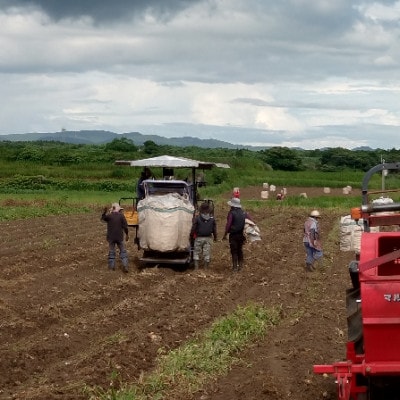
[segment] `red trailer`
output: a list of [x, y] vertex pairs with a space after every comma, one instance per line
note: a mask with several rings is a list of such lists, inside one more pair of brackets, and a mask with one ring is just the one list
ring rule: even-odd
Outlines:
[[[385, 190], [383, 184], [381, 191], [368, 191], [368, 184], [372, 176], [379, 172], [383, 180], [388, 171], [400, 171], [400, 163], [384, 163], [371, 168], [364, 176], [362, 187], [362, 207], [352, 209], [352, 218], [357, 221], [362, 221], [363, 226], [358, 271], [350, 271], [353, 287], [347, 290], [346, 297], [348, 332], [348, 340], [346, 348], [346, 359], [329, 365], [314, 365], [314, 373], [319, 374], [330, 374], [334, 376], [337, 386], [337, 396], [338, 400], [400, 399], [400, 229], [400, 202], [395, 201], [384, 204], [372, 202], [370, 198], [397, 190]], [[371, 231], [371, 227], [379, 227], [379, 231]]]

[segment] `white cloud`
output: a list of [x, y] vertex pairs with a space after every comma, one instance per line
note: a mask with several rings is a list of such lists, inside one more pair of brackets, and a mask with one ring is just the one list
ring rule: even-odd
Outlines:
[[2, 89], [0, 104], [0, 133], [22, 133], [30, 131], [48, 131], [90, 129], [105, 129], [120, 133], [139, 130], [167, 136], [195, 134], [203, 138], [211, 137], [239, 144], [244, 143], [264, 145], [290, 145], [312, 148], [337, 145], [351, 148], [358, 144], [385, 147], [400, 144], [394, 133], [400, 125], [397, 105], [400, 88], [398, 69], [400, 53], [398, 20], [400, 12], [400, 2], [361, 0], [355, 4], [346, 0], [283, 0], [279, 2], [271, 0], [194, 0], [190, 1], [158, 0], [130, 2], [118, 0], [114, 3], [97, 1], [97, 8], [89, 7], [89, 2], [49, 3], [38, 0], [31, 2], [46, 6], [42, 9], [27, 5], [26, 0], [15, 0], [15, 8], [0, 8], [0, 47], [0, 82]]
[[368, 2], [360, 5], [358, 8], [366, 17], [374, 21], [398, 21], [400, 17], [400, 2], [396, 1], [389, 5], [378, 2], [372, 2], [370, 5]]
[[257, 115], [256, 121], [256, 125], [258, 128], [262, 128], [270, 130], [281, 131], [299, 131], [304, 130], [305, 126], [304, 123], [302, 123], [296, 118], [290, 115], [287, 109], [274, 107], [265, 107], [264, 109], [259, 111]]

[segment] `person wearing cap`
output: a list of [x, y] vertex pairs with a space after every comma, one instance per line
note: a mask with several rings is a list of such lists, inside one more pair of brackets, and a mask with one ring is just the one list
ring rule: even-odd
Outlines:
[[252, 219], [249, 214], [242, 209], [241, 202], [239, 198], [234, 197], [226, 203], [231, 207], [228, 213], [227, 218], [223, 240], [227, 239], [228, 234], [229, 236], [229, 241], [232, 260], [232, 271], [238, 271], [242, 269], [244, 260], [243, 253], [243, 245], [245, 241], [244, 230], [245, 224], [245, 220], [248, 219], [252, 221]]
[[127, 220], [122, 212], [123, 208], [117, 203], [113, 203], [110, 210], [106, 206], [104, 209], [101, 218], [101, 220], [107, 223], [107, 235], [106, 237], [109, 244], [108, 261], [108, 266], [110, 270], [115, 270], [116, 247], [118, 247], [120, 257], [123, 267], [123, 272], [128, 272], [128, 256], [124, 241], [124, 233], [128, 242], [129, 236]]
[[191, 236], [194, 240], [193, 256], [194, 268], [198, 270], [201, 257], [204, 259], [204, 268], [208, 268], [211, 260], [212, 241], [217, 241], [217, 228], [216, 221], [210, 213], [210, 207], [208, 203], [204, 201], [199, 208], [199, 215], [194, 218], [191, 230]]
[[319, 219], [321, 216], [318, 210], [312, 210], [309, 215], [304, 224], [304, 229], [303, 242], [306, 252], [306, 271], [310, 272], [311, 271], [315, 270], [314, 262], [319, 259], [323, 256], [323, 252], [320, 238], [319, 223]]

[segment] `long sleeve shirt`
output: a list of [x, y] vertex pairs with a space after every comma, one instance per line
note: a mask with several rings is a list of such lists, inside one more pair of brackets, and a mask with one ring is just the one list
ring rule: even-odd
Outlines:
[[243, 233], [246, 219], [252, 220], [252, 219], [249, 214], [240, 208], [231, 208], [227, 216], [227, 220], [225, 228], [225, 237], [228, 233], [230, 234]]
[[113, 212], [109, 213], [103, 213], [101, 217], [102, 220], [107, 223], [107, 241], [112, 242], [122, 242], [124, 238], [124, 233], [128, 236], [128, 226], [126, 218], [122, 212]]
[[310, 217], [305, 221], [304, 225], [304, 229], [303, 242], [305, 243], [309, 243], [310, 247], [315, 247], [315, 242], [319, 240], [319, 230], [318, 221], [314, 218]]

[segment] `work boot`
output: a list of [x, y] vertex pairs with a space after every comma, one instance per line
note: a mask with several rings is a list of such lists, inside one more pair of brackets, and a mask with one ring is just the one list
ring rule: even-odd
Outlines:
[[232, 271], [238, 271], [239, 267], [239, 261], [237, 256], [232, 256]]
[[108, 264], [108, 268], [109, 270], [113, 270], [114, 272], [115, 268], [115, 261], [113, 260], [109, 260]]
[[194, 269], [197, 270], [199, 269], [199, 260], [194, 260]]
[[108, 256], [108, 268], [111, 270], [115, 270], [115, 251], [110, 250]]
[[314, 271], [314, 268], [312, 264], [308, 263], [306, 263], [306, 267], [305, 268], [307, 272], [311, 272]]
[[238, 267], [238, 270], [241, 270], [243, 267], [243, 261], [239, 261], [238, 265], [237, 269]]

